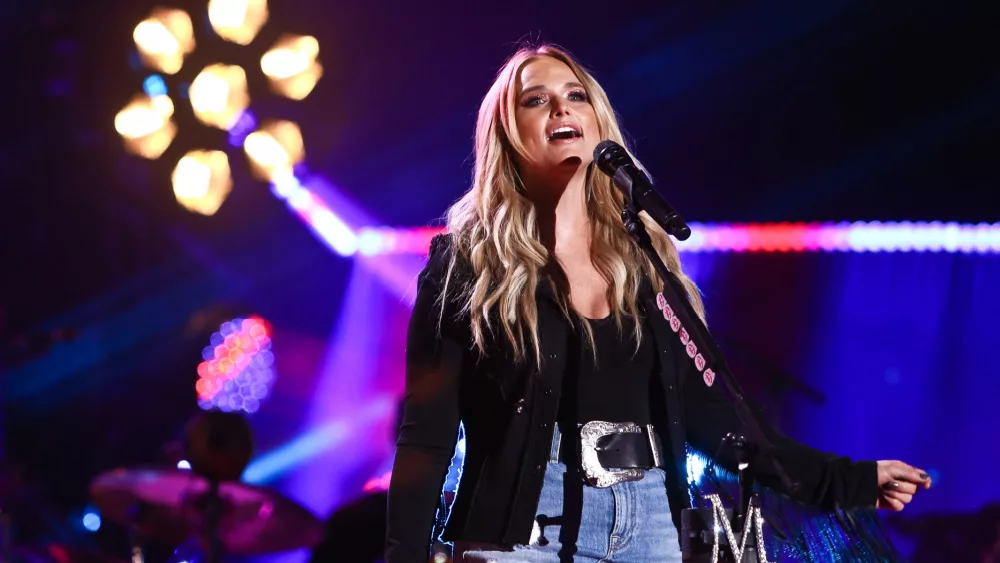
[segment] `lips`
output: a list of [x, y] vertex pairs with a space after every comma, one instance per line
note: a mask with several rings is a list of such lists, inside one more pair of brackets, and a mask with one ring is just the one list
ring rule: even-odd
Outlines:
[[570, 140], [582, 137], [582, 131], [579, 125], [574, 123], [564, 122], [562, 123], [555, 124], [546, 131], [547, 140], [550, 141]]

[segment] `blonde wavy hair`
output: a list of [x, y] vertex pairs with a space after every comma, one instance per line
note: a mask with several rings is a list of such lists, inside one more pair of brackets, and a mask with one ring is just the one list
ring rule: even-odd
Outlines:
[[[503, 65], [479, 109], [475, 138], [475, 162], [472, 186], [447, 212], [447, 229], [453, 236], [454, 252], [449, 263], [442, 293], [442, 312], [448, 291], [457, 291], [463, 314], [469, 314], [474, 346], [485, 355], [489, 336], [500, 330], [513, 349], [517, 362], [532, 357], [539, 366], [542, 362], [537, 325], [536, 287], [551, 259], [548, 251], [540, 242], [535, 205], [523, 194], [517, 172], [516, 155], [526, 155], [514, 121], [519, 73], [524, 66], [541, 57], [551, 57], [566, 64], [582, 84], [595, 111], [601, 139], [611, 139], [625, 147], [623, 136], [607, 95], [597, 81], [564, 50], [552, 45], [519, 48]], [[638, 297], [642, 275], [648, 276], [657, 292], [663, 287], [651, 263], [627, 233], [620, 217], [625, 205], [624, 197], [612, 184], [611, 179], [591, 165], [587, 174], [588, 212], [592, 227], [591, 255], [594, 266], [608, 284], [608, 300], [619, 331], [625, 318], [639, 319]], [[639, 215], [647, 227], [655, 247], [668, 269], [680, 279], [698, 315], [704, 319], [704, 307], [697, 286], [683, 271], [675, 245], [644, 212]], [[568, 305], [566, 291], [556, 291], [561, 309], [568, 320], [575, 314], [594, 350], [590, 325]], [[462, 259], [472, 268], [472, 281], [458, 288], [450, 287], [457, 261]], [[636, 341], [642, 341], [641, 322], [633, 322]]]

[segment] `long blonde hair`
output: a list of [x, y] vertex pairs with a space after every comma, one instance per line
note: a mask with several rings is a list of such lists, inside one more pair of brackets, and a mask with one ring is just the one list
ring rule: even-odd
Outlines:
[[[606, 92], [567, 52], [550, 44], [533, 48], [521, 48], [506, 61], [480, 107], [475, 134], [475, 162], [472, 186], [447, 212], [447, 229], [454, 237], [454, 248], [442, 293], [442, 308], [448, 291], [462, 291], [457, 300], [471, 320], [471, 332], [476, 349], [485, 354], [489, 336], [499, 329], [512, 347], [517, 361], [533, 358], [538, 366], [542, 361], [537, 324], [536, 287], [551, 256], [540, 242], [536, 213], [533, 203], [519, 190], [515, 154], [526, 154], [514, 120], [518, 74], [525, 65], [540, 57], [550, 57], [567, 64], [584, 87], [597, 116], [600, 137], [626, 145]], [[608, 285], [608, 299], [619, 331], [624, 318], [638, 319], [638, 295], [642, 276], [647, 274], [657, 292], [663, 287], [648, 259], [631, 239], [620, 218], [626, 200], [607, 177], [591, 164], [587, 174], [588, 212], [592, 227], [591, 257], [596, 268]], [[704, 317], [704, 308], [698, 288], [683, 272], [676, 247], [647, 214], [640, 213], [657, 251], [668, 268], [682, 283], [699, 316]], [[473, 273], [470, 284], [457, 288], [450, 282], [458, 259], [467, 261]], [[594, 344], [590, 326], [568, 305], [565, 293], [557, 292], [561, 308], [567, 319], [576, 314], [589, 340]], [[642, 338], [641, 323], [633, 323], [637, 343]]]

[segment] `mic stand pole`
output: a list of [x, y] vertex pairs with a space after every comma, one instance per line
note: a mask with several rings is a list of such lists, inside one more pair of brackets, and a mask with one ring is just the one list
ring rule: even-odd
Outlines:
[[728, 433], [723, 439], [723, 443], [734, 453], [738, 467], [739, 502], [734, 508], [732, 527], [736, 530], [743, 530], [749, 509], [750, 500], [753, 493], [754, 478], [750, 468], [753, 459], [756, 453], [756, 448], [743, 436], [732, 433]]
[[[735, 510], [742, 531], [743, 520], [748, 513], [753, 483], [750, 471], [750, 461], [757, 454], [768, 457], [773, 447], [746, 402], [742, 388], [728, 368], [721, 351], [696, 313], [676, 278], [667, 268], [653, 246], [648, 233], [637, 212], [630, 204], [622, 211], [622, 219], [627, 230], [650, 260], [663, 284], [662, 295], [687, 332], [705, 361], [706, 370], [711, 369], [723, 383], [728, 392], [728, 397], [743, 424], [744, 435], [728, 434], [722, 443], [732, 448], [738, 460], [740, 471], [740, 505]], [[795, 491], [799, 485], [791, 481], [779, 460], [769, 457], [779, 479], [788, 491]]]

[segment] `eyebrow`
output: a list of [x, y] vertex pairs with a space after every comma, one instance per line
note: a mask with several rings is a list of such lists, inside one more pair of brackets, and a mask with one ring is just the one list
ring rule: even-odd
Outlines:
[[[522, 90], [521, 94], [522, 96], [527, 93], [533, 91], [543, 89], [546, 87], [540, 84]], [[584, 86], [577, 82], [568, 82], [563, 85], [564, 88], [584, 88]]]

